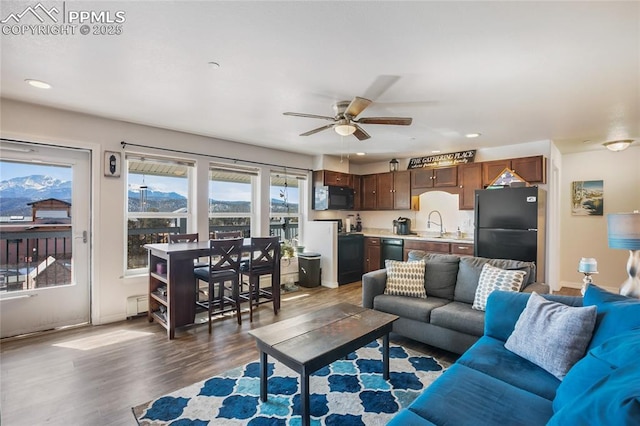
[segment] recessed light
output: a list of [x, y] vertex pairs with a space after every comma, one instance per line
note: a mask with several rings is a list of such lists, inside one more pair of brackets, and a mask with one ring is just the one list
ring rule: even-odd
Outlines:
[[482, 133], [469, 133], [465, 135], [468, 138], [476, 138], [482, 135], [480, 134]]
[[37, 88], [44, 89], [49, 89], [53, 86], [43, 81], [32, 79], [26, 79], [25, 82], [30, 85]]
[[431, 152], [435, 154], [439, 153], [442, 151], [440, 150], [432, 150]]
[[209, 61], [208, 64], [212, 69], [216, 69], [220, 68], [220, 64], [219, 63], [214, 61]]
[[367, 155], [363, 152], [357, 152], [356, 155], [359, 156], [364, 156]]

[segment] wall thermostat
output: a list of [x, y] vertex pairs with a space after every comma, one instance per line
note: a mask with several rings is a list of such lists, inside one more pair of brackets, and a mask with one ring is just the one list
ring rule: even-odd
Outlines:
[[121, 155], [119, 152], [105, 151], [104, 156], [104, 175], [110, 177], [119, 177], [121, 172]]

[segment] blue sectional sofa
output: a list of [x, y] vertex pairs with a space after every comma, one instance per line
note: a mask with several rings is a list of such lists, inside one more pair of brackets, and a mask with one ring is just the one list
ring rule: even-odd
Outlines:
[[559, 306], [587, 307], [596, 306], [594, 331], [588, 330], [588, 344], [581, 358], [560, 378], [522, 357], [506, 349], [505, 344], [512, 334], [530, 298], [539, 297], [521, 293], [497, 291], [488, 296], [484, 335], [408, 407], [398, 413], [389, 424], [393, 426], [444, 425], [640, 425], [640, 300], [613, 294], [591, 284], [583, 297], [543, 295], [546, 300], [563, 303]]

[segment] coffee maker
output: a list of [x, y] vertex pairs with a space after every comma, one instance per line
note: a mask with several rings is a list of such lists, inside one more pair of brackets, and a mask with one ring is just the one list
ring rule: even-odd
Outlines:
[[398, 234], [399, 235], [409, 235], [410, 233], [411, 225], [411, 221], [409, 218], [403, 217], [399, 217], [398, 219], [393, 221], [393, 225], [394, 233]]

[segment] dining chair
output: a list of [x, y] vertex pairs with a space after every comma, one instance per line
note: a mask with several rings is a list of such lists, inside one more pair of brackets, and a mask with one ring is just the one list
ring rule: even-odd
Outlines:
[[168, 239], [169, 243], [176, 243], [193, 242], [197, 242], [198, 240], [198, 234], [196, 233], [186, 233], [182, 234], [169, 234]]
[[[280, 307], [280, 262], [281, 250], [279, 237], [251, 237], [249, 260], [241, 265], [241, 275], [248, 277], [249, 285], [249, 292], [243, 297], [249, 300], [250, 317], [250, 321], [253, 321], [253, 309], [254, 303], [257, 305], [264, 303], [273, 302], [274, 314], [277, 314]], [[260, 288], [260, 277], [265, 275], [271, 275], [271, 289]], [[261, 297], [265, 300], [260, 301]]]
[[[179, 243], [198, 242], [199, 237], [198, 233], [185, 233], [181, 234], [169, 234], [168, 239], [169, 244]], [[196, 284], [197, 298], [200, 299], [200, 296], [207, 299], [207, 291], [206, 287], [202, 288], [198, 285], [196, 279]], [[204, 261], [194, 260], [194, 268], [200, 268], [208, 266], [209, 263]]]
[[[219, 305], [219, 310], [215, 311], [217, 314], [223, 312], [226, 304], [230, 305], [236, 311], [237, 321], [240, 326], [241, 322], [239, 288], [239, 278], [240, 262], [242, 254], [243, 238], [235, 238], [237, 239], [209, 240], [209, 266], [201, 268], [194, 269], [194, 274], [197, 279], [204, 281], [208, 283], [208, 298], [207, 302], [196, 302], [196, 304], [208, 310], [209, 326], [209, 333], [211, 333], [212, 327], [212, 318], [214, 311], [214, 287], [218, 287], [216, 303]], [[231, 288], [232, 294], [230, 297], [225, 295], [225, 282], [231, 282]]]

